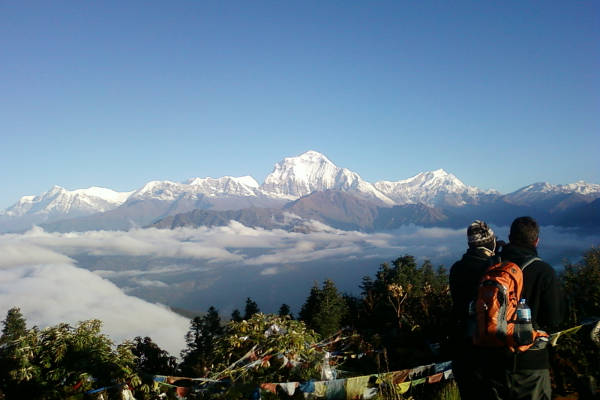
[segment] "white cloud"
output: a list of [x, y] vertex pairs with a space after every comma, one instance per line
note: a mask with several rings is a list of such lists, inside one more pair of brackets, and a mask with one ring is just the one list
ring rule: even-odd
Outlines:
[[[184, 336], [188, 329], [189, 320], [170, 311], [166, 307], [150, 303], [136, 297], [128, 296], [115, 285], [91, 272], [68, 263], [37, 263], [40, 257], [50, 254], [50, 259], [56, 258], [53, 252], [30, 245], [21, 246], [13, 244], [11, 251], [22, 255], [13, 259], [14, 264], [10, 267], [5, 261], [0, 278], [0, 310], [7, 310], [15, 306], [20, 307], [29, 326], [36, 325], [42, 328], [64, 322], [75, 325], [80, 321], [90, 319], [99, 319], [103, 321], [103, 331], [116, 343], [139, 336], [150, 336], [160, 346], [177, 357], [185, 345]], [[37, 262], [31, 263], [32, 258]]]
[[207, 239], [207, 232], [200, 230], [181, 229], [177, 230], [139, 229], [128, 231], [99, 231], [60, 233], [48, 233], [37, 227], [21, 235], [2, 235], [2, 241], [13, 243], [29, 243], [45, 248], [50, 248], [67, 255], [74, 255], [84, 253], [101, 256], [116, 255], [185, 258], [205, 260], [209, 262], [222, 261], [240, 261], [242, 256], [232, 253], [222, 246], [214, 246], [213, 242]]
[[141, 279], [137, 278], [132, 280], [139, 285], [143, 287], [157, 287], [162, 288], [169, 287], [169, 285], [159, 280]]
[[260, 274], [264, 276], [273, 275], [279, 273], [279, 268], [275, 267], [270, 267], [263, 270], [262, 270]]
[[199, 268], [183, 264], [181, 265], [172, 264], [167, 266], [159, 267], [153, 267], [143, 270], [138, 269], [118, 270], [102, 270], [100, 269], [92, 271], [98, 275], [105, 278], [122, 278], [152, 275], [163, 275], [195, 271], [202, 271], [206, 268]]
[[18, 265], [26, 265], [44, 263], [71, 263], [74, 261], [67, 256], [59, 253], [50, 249], [43, 248], [27, 243], [22, 243], [18, 245], [10, 242], [0, 242], [0, 268], [9, 268]]

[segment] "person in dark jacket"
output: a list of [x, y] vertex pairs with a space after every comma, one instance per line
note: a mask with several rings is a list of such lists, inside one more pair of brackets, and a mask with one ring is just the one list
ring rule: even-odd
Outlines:
[[452, 310], [454, 325], [451, 341], [452, 345], [453, 371], [459, 388], [461, 400], [480, 399], [481, 390], [480, 385], [482, 381], [477, 363], [477, 359], [468, 327], [469, 319], [469, 305], [476, 297], [480, 279], [487, 268], [499, 261], [495, 255], [497, 243], [493, 230], [483, 221], [475, 220], [467, 229], [468, 249], [459, 261], [453, 264], [450, 270], [449, 281], [451, 295], [453, 303]]
[[[481, 398], [503, 399], [529, 399], [534, 400], [551, 399], [550, 365], [548, 348], [533, 349], [540, 346], [533, 346], [530, 350], [520, 353], [513, 353], [506, 349], [492, 351], [483, 357], [487, 384], [484, 386], [491, 391]], [[520, 298], [525, 298], [531, 310], [532, 321], [535, 329], [550, 333], [556, 330], [564, 317], [564, 302], [559, 281], [553, 268], [541, 260], [535, 260], [523, 270], [523, 289]], [[539, 240], [539, 226], [532, 217], [518, 217], [511, 225], [508, 245], [504, 246], [500, 254], [502, 261], [511, 261], [518, 265], [522, 265], [538, 256], [537, 247]]]

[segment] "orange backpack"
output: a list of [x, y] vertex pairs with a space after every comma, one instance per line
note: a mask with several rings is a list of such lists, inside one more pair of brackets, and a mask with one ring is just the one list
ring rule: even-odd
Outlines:
[[536, 257], [528, 261], [521, 267], [512, 262], [501, 262], [488, 268], [481, 279], [475, 304], [475, 312], [476, 326], [473, 338], [474, 345], [489, 347], [507, 347], [513, 352], [522, 352], [527, 350], [534, 344], [537, 337], [548, 336], [545, 332], [533, 329], [530, 321], [520, 326], [516, 317], [517, 307], [523, 287], [523, 271], [529, 264], [540, 259]]

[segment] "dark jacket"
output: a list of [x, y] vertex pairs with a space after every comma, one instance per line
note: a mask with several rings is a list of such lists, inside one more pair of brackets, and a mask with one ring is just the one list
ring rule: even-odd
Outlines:
[[479, 350], [473, 346], [472, 338], [468, 333], [468, 315], [469, 303], [476, 298], [480, 280], [484, 272], [492, 265], [497, 264], [497, 259], [492, 253], [481, 248], [469, 248], [462, 258], [453, 265], [450, 270], [449, 281], [452, 300], [452, 317], [453, 324], [451, 334], [451, 342], [449, 348], [449, 352], [452, 358], [454, 375], [459, 388], [461, 399], [480, 399], [481, 387], [483, 382], [477, 372], [480, 368]]
[[452, 306], [453, 320], [457, 321], [457, 325], [463, 325], [467, 321], [469, 303], [476, 298], [480, 279], [488, 267], [497, 263], [498, 261], [497, 257], [492, 257], [481, 248], [469, 248], [460, 260], [453, 264], [450, 270], [449, 279], [450, 290], [453, 303]]
[[[553, 268], [544, 261], [535, 261], [526, 267], [523, 273], [523, 289], [521, 297], [526, 299], [531, 310], [532, 320], [535, 328], [551, 333], [557, 330], [565, 315], [565, 305], [560, 283]], [[517, 355], [516, 369], [549, 369], [549, 362], [548, 349], [544, 350], [531, 350]], [[503, 261], [511, 261], [520, 266], [534, 257], [538, 257], [536, 247], [526, 247], [510, 244], [505, 246], [500, 255]], [[509, 363], [514, 363], [514, 356], [510, 356]]]

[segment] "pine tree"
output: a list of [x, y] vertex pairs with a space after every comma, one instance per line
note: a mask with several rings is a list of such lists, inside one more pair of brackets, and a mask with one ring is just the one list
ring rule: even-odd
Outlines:
[[243, 318], [239, 310], [238, 309], [234, 309], [231, 314], [231, 320], [235, 322], [240, 322], [244, 319]]
[[289, 305], [283, 303], [280, 308], [278, 312], [278, 315], [282, 317], [287, 316], [289, 316], [292, 320], [293, 318], [293, 314], [292, 316], [291, 311]]
[[170, 356], [168, 352], [162, 349], [148, 337], [143, 338], [138, 336], [133, 341], [134, 345], [132, 352], [137, 357], [136, 362], [137, 370], [153, 374], [170, 375], [175, 374], [177, 367], [177, 358]]
[[253, 315], [258, 313], [261, 311], [260, 310], [256, 302], [254, 302], [249, 296], [246, 301], [245, 311], [244, 318], [242, 319], [246, 320], [250, 319]]
[[313, 322], [315, 325], [315, 330], [325, 337], [330, 336], [341, 328], [341, 321], [345, 316], [347, 311], [345, 302], [342, 296], [338, 291], [333, 281], [328, 279], [324, 283], [320, 294], [319, 311], [314, 317]]
[[311, 289], [310, 293], [305, 302], [302, 306], [299, 315], [299, 319], [305, 322], [309, 327], [313, 327], [310, 325], [314, 315], [318, 312], [319, 308], [320, 290], [316, 281], [313, 285]]
[[22, 336], [26, 335], [26, 322], [24, 318], [21, 313], [20, 308], [16, 307], [12, 307], [7, 313], [6, 319], [2, 322], [4, 326], [2, 330], [2, 334], [0, 337], [0, 344], [15, 340]]
[[221, 336], [224, 331], [221, 325], [221, 320], [217, 310], [212, 305], [203, 317], [196, 316], [190, 323], [190, 329], [186, 335], [187, 348], [180, 354], [183, 360], [180, 367], [183, 372], [195, 376], [204, 376], [212, 364], [213, 360], [214, 344], [217, 338]]
[[310, 293], [300, 312], [300, 319], [317, 332], [324, 336], [328, 336], [340, 329], [342, 321], [345, 317], [347, 313], [347, 306], [344, 299], [337, 289], [333, 281], [328, 279], [323, 282], [322, 290], [315, 284], [312, 288]]

